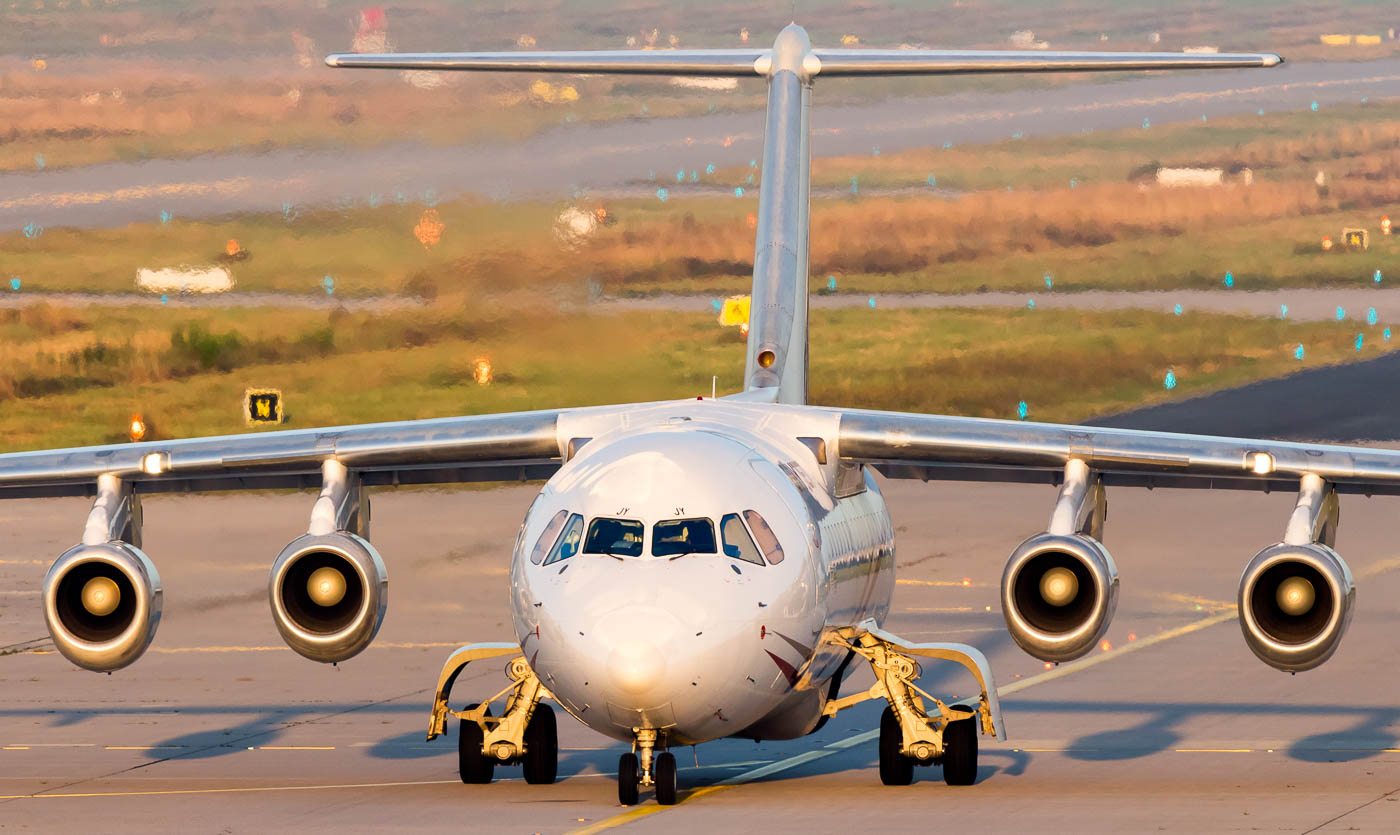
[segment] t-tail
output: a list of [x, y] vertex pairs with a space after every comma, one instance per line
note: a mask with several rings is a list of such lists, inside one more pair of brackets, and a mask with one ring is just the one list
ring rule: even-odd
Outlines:
[[769, 86], [754, 260], [750, 321], [742, 398], [793, 404], [806, 403], [808, 387], [808, 286], [811, 87], [816, 77], [827, 77], [1242, 68], [1278, 66], [1283, 59], [1270, 53], [1200, 54], [1141, 52], [1062, 52], [1040, 51], [825, 49], [812, 47], [804, 29], [794, 23], [781, 30], [770, 49], [439, 53], [401, 54], [333, 54], [325, 60], [330, 67], [440, 70], [637, 74], [644, 75], [767, 78]]

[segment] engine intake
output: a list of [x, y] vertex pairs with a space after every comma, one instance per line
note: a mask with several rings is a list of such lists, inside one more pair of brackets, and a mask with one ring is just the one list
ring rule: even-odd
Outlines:
[[1004, 570], [1001, 584], [1002, 606], [1009, 633], [1020, 647], [1042, 661], [1061, 662], [1076, 659], [1091, 650], [1107, 630], [1116, 606], [1118, 583], [1116, 567], [1110, 555], [1100, 542], [1084, 534], [1055, 534], [1047, 532], [1032, 536], [1015, 549]]
[[342, 530], [328, 535], [305, 534], [292, 542], [277, 556], [269, 579], [269, 594], [274, 621], [287, 645], [306, 658], [327, 663], [341, 662], [359, 653], [372, 641], [382, 622], [387, 606], [387, 573], [381, 557], [368, 541]]
[[1334, 549], [1339, 519], [1339, 505], [1335, 489], [1318, 475], [1307, 473], [1300, 478], [1298, 499], [1287, 524], [1283, 541], [1262, 550], [1248, 563], [1241, 577], [1238, 599], [1241, 627], [1246, 643], [1258, 658], [1276, 669], [1292, 673], [1311, 669], [1325, 662], [1336, 651], [1348, 625], [1356, 588], [1350, 570]]
[[1072, 458], [1066, 462], [1061, 488], [1046, 531], [1028, 538], [1014, 550], [1003, 572], [1001, 590], [1003, 613], [1011, 636], [1026, 652], [1043, 661], [1059, 662], [1073, 660], [1088, 652], [1105, 633], [1116, 607], [1118, 580], [1115, 563], [1101, 542], [1107, 514], [1107, 497], [1101, 481], [1083, 460]]
[[1238, 599], [1241, 627], [1246, 643], [1256, 656], [1270, 666], [1285, 672], [1299, 672], [1321, 665], [1336, 652], [1349, 623], [1355, 592], [1354, 580], [1344, 561], [1332, 548], [1320, 543], [1293, 544], [1279, 543], [1261, 550], [1248, 564], [1242, 576]]
[[79, 545], [63, 553], [48, 570], [43, 586], [45, 622], [57, 649], [72, 663], [91, 671], [110, 672], [131, 664], [145, 652], [155, 636], [162, 609], [162, 584], [153, 563], [141, 550], [126, 542], [114, 541]]

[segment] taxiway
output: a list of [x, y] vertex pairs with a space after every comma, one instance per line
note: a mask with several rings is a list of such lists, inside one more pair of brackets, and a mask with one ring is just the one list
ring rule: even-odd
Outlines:
[[[720, 742], [680, 752], [682, 804], [618, 808], [612, 776], [621, 747], [562, 716], [560, 783], [528, 787], [510, 767], [490, 786], [463, 786], [456, 776], [455, 736], [425, 743], [428, 700], [440, 663], [452, 647], [469, 641], [508, 639], [507, 550], [534, 488], [377, 493], [373, 534], [391, 567], [389, 616], [373, 648], [337, 668], [310, 663], [282, 647], [267, 611], [266, 576], [273, 554], [304, 527], [312, 495], [155, 496], [146, 502], [146, 547], [165, 580], [165, 617], [151, 652], [134, 666], [107, 677], [78, 670], [47, 648], [37, 594], [46, 564], [78, 537], [87, 506], [82, 500], [22, 500], [0, 504], [0, 644], [12, 649], [0, 662], [0, 831], [366, 831], [597, 832], [625, 826], [634, 831], [808, 831], [849, 829], [1072, 832], [1175, 831], [1393, 831], [1400, 827], [1400, 705], [1394, 694], [1395, 635], [1400, 617], [1400, 550], [1394, 546], [1395, 500], [1344, 496], [1338, 548], [1358, 576], [1357, 614], [1338, 654], [1321, 669], [1291, 677], [1256, 662], [1242, 641], [1232, 608], [1239, 571], [1255, 550], [1279, 539], [1293, 499], [1286, 494], [1113, 491], [1106, 540], [1121, 567], [1122, 597], [1106, 645], [1080, 661], [1049, 670], [1011, 644], [998, 609], [997, 584], [1005, 557], [1022, 538], [1043, 528], [1054, 497], [1050, 487], [886, 482], [898, 534], [900, 580], [890, 629], [913, 640], [965, 640], [987, 651], [1003, 694], [1009, 740], [984, 742], [977, 786], [949, 789], [935, 767], [921, 770], [910, 788], [881, 787], [876, 770], [873, 703], [844, 713], [812, 737], [783, 743]], [[505, 682], [499, 665], [467, 670], [456, 685], [455, 702], [495, 692]], [[927, 667], [922, 683], [937, 694], [967, 696], [972, 685], [960, 670]], [[862, 672], [842, 692], [869, 685]]]

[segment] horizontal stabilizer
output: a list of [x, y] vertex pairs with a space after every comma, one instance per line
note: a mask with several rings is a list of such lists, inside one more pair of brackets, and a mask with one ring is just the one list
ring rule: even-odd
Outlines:
[[1269, 53], [1084, 52], [1055, 52], [1034, 50], [937, 50], [813, 49], [812, 54], [819, 63], [819, 68], [811, 74], [826, 76], [877, 76], [898, 75], [1151, 70], [1269, 67], [1282, 63], [1282, 57]]
[[[1282, 63], [1282, 57], [1269, 53], [1071, 52], [1052, 52], [1033, 50], [934, 50], [813, 49], [801, 64], [807, 76], [867, 76], [1198, 69], [1269, 67]], [[771, 49], [723, 50], [634, 50], [442, 53], [345, 53], [328, 55], [327, 66], [349, 68], [630, 74], [676, 76], [768, 77], [773, 65]]]
[[715, 50], [635, 50], [377, 54], [373, 53], [331, 54], [325, 60], [330, 67], [398, 69], [630, 74], [677, 76], [719, 76], [758, 77], [762, 74], [755, 66], [758, 59], [769, 54], [767, 49]]

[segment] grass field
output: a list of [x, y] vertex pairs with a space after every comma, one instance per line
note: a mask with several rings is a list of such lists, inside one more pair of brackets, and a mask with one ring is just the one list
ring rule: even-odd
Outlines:
[[[665, 399], [706, 394], [715, 375], [720, 394], [734, 392], [742, 377], [743, 345], [734, 329], [719, 329], [711, 316], [634, 312], [610, 317], [554, 311], [542, 300], [512, 299], [510, 304], [449, 307], [382, 316], [260, 309], [227, 311], [32, 308], [0, 312], [0, 449], [13, 450], [120, 441], [130, 414], [140, 412], [161, 438], [243, 432], [240, 402], [245, 387], [283, 388], [291, 427]], [[1033, 420], [1071, 421], [1148, 402], [1181, 397], [1390, 349], [1379, 327], [1366, 327], [1363, 351], [1355, 351], [1355, 323], [1301, 323], [1191, 313], [1178, 317], [1138, 312], [872, 310], [813, 311], [812, 403], [1010, 418], [1024, 400]], [[497, 382], [481, 387], [471, 377], [478, 356], [491, 359]], [[1305, 361], [1293, 358], [1299, 343], [1305, 346]], [[1169, 369], [1178, 385], [1163, 387]]]

